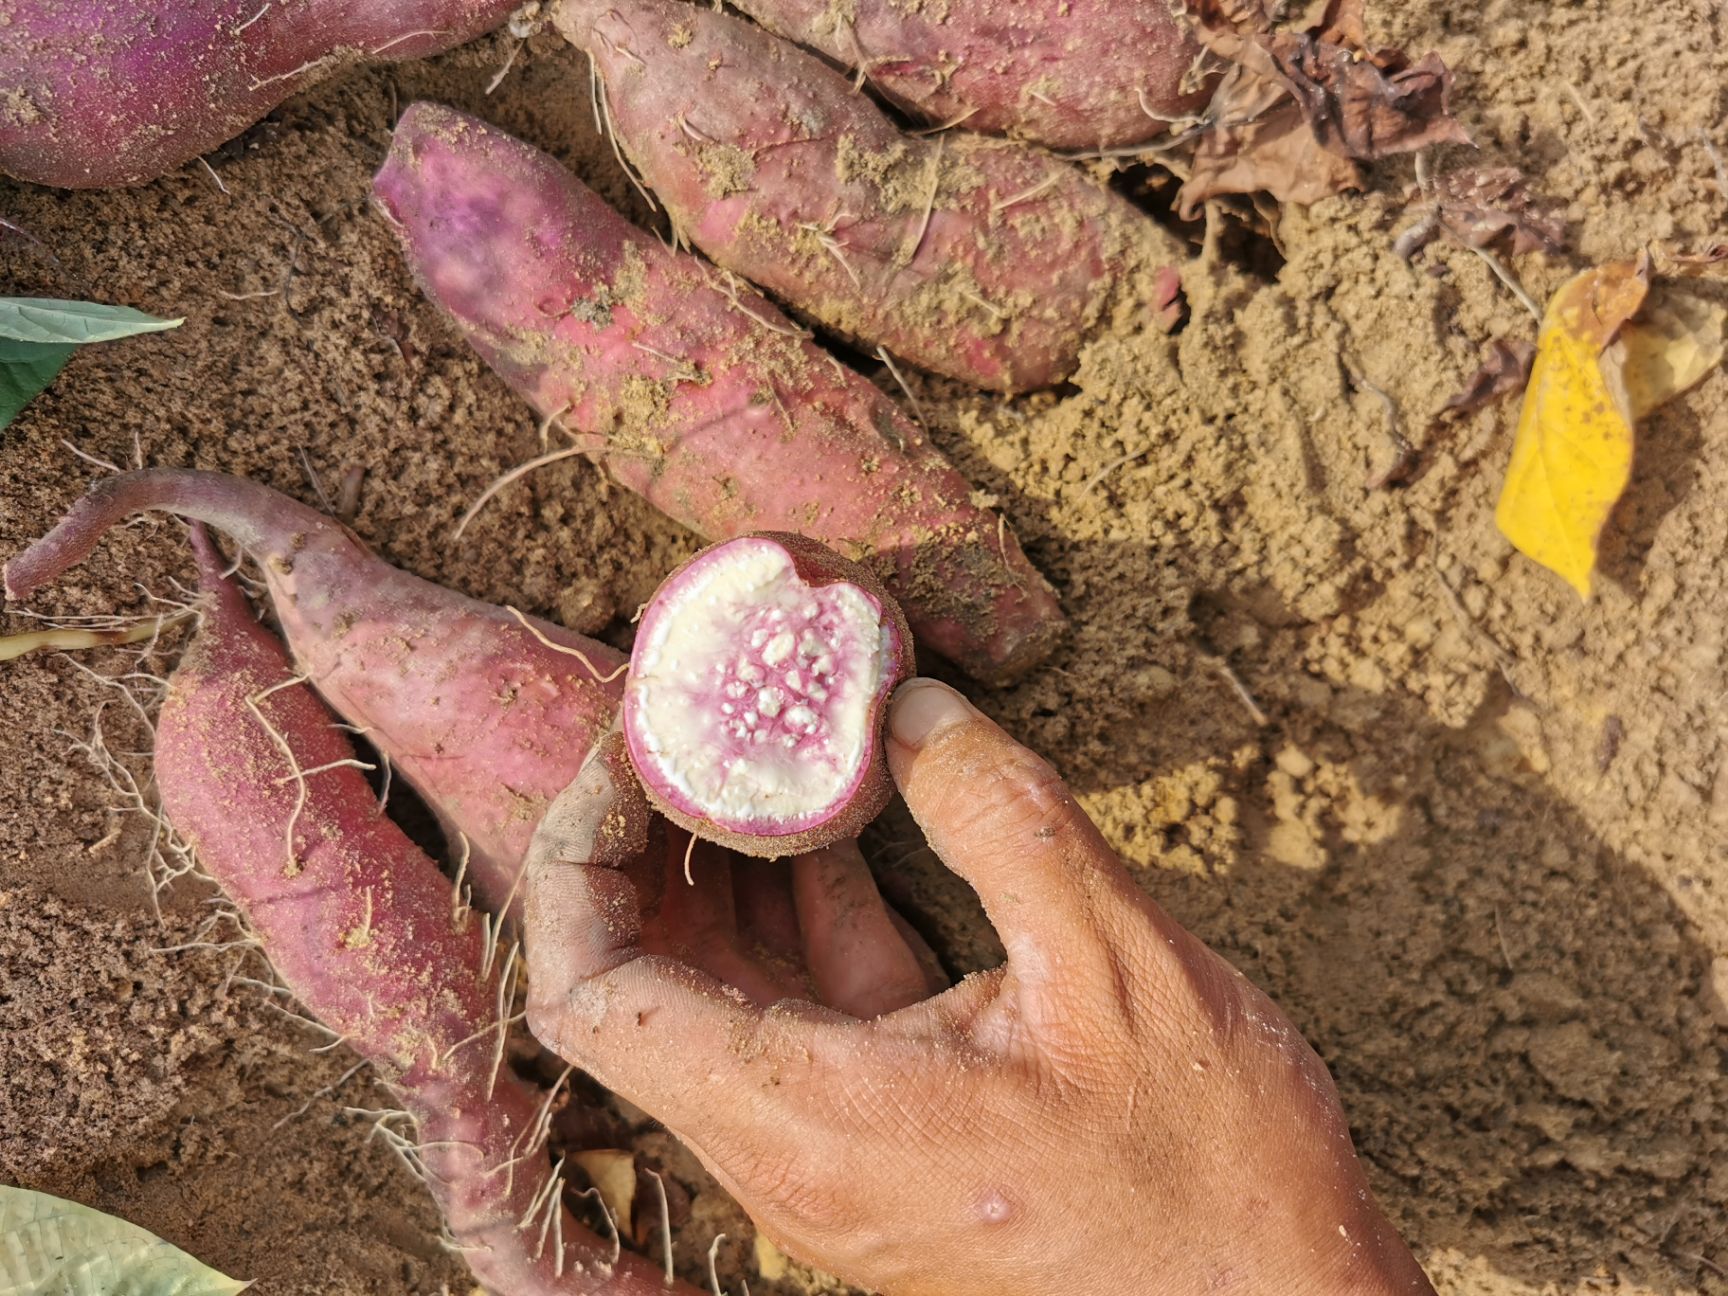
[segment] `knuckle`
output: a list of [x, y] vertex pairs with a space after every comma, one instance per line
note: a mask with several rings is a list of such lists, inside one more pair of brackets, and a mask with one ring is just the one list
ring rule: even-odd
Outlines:
[[995, 758], [982, 764], [971, 781], [951, 783], [943, 803], [945, 828], [977, 846], [1000, 846], [1020, 849], [1045, 847], [1072, 833], [1083, 816], [1062, 778], [1048, 763], [1017, 745], [996, 754]]

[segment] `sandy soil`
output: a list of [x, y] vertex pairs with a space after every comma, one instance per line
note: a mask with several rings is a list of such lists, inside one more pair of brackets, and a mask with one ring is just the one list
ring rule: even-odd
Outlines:
[[[1061, 592], [1078, 628], [1061, 663], [981, 703], [1065, 770], [1148, 890], [1274, 994], [1331, 1064], [1378, 1191], [1445, 1293], [1728, 1293], [1728, 666], [1721, 561], [1728, 534], [1728, 377], [1719, 374], [1647, 422], [1630, 494], [1609, 528], [1600, 595], [1589, 605], [1509, 551], [1491, 524], [1515, 409], [1503, 404], [1445, 428], [1431, 422], [1493, 338], [1532, 338], [1532, 319], [1472, 254], [1439, 246], [1411, 267], [1392, 253], [1410, 168], [1387, 166], [1371, 192], [1285, 213], [1275, 247], [1224, 229], [1188, 278], [1193, 319], [1177, 337], [1130, 334], [1098, 341], [1069, 389], [1006, 403], [930, 381], [916, 384], [935, 436], [1004, 510]], [[98, 469], [74, 456], [229, 469], [303, 496], [365, 470], [357, 529], [394, 562], [484, 598], [510, 601], [623, 642], [620, 620], [695, 543], [582, 463], [559, 463], [504, 494], [454, 546], [451, 525], [488, 480], [539, 449], [531, 416], [417, 297], [365, 195], [397, 108], [415, 97], [440, 97], [555, 150], [627, 212], [647, 219], [589, 121], [586, 72], [548, 38], [534, 40], [493, 96], [482, 93], [509, 48], [499, 37], [429, 64], [354, 76], [295, 100], [202, 166], [135, 191], [74, 195], [0, 186], [0, 212], [41, 241], [6, 244], [0, 290], [122, 301], [189, 318], [178, 332], [88, 349], [0, 441], [0, 554], [40, 532]], [[110, 677], [135, 668], [131, 655], [29, 658], [0, 669], [0, 1013], [0, 1177], [125, 1213], [269, 1294], [468, 1291], [461, 1264], [439, 1251], [432, 1206], [355, 1112], [381, 1098], [343, 1057], [228, 974], [233, 955], [191, 948], [208, 894], [182, 881], [155, 915], [143, 870], [150, 832], [74, 745], [99, 721], [111, 751], [136, 772], [145, 736]], [[1573, 250], [1514, 264], [1539, 299], [1576, 268], [1659, 239], [1707, 241], [1728, 216], [1728, 18], [1701, 0], [1490, 1], [1480, 6], [1382, 6], [1381, 37], [1441, 54], [1458, 70], [1461, 113], [1490, 161], [1517, 164], [1563, 205]], [[795, 1269], [778, 1285], [759, 1278], [746, 1223], [668, 1138], [626, 1112], [602, 1123], [673, 1177], [679, 1262], [693, 1278], [717, 1230], [725, 1269], [761, 1292], [820, 1288]], [[32, 607], [62, 614], [142, 611], [188, 569], [173, 525], [142, 521]], [[877, 854], [886, 884], [960, 969], [988, 959], [991, 945], [967, 893], [889, 828]], [[1391, 452], [1386, 402], [1423, 453], [1423, 472], [1403, 490], [1364, 489]], [[143, 663], [165, 671], [173, 643]]]

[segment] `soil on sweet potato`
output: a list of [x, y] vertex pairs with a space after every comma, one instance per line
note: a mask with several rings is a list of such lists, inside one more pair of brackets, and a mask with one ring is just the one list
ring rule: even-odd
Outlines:
[[[1495, 338], [1531, 338], [1533, 321], [1473, 254], [1438, 244], [1412, 266], [1392, 252], [1410, 169], [1392, 164], [1367, 192], [1284, 213], [1275, 247], [1225, 230], [1187, 277], [1192, 319], [1176, 337], [1132, 330], [1097, 341], [1070, 387], [1009, 402], [914, 378], [933, 435], [1000, 506], [1062, 592], [1075, 632], [1056, 664], [979, 702], [1066, 773], [1149, 892], [1273, 993], [1332, 1066], [1379, 1196], [1445, 1293], [1728, 1293], [1728, 599], [1728, 376], [1718, 374], [1646, 422], [1630, 493], [1608, 528], [1600, 593], [1589, 605], [1509, 551], [1491, 522], [1516, 407], [1505, 403], [1440, 429], [1431, 420]], [[355, 528], [394, 562], [480, 597], [511, 602], [623, 642], [629, 614], [696, 542], [579, 461], [556, 464], [507, 489], [454, 544], [452, 525], [489, 480], [540, 450], [533, 418], [417, 295], [366, 195], [396, 110], [415, 96], [445, 99], [555, 151], [637, 220], [653, 220], [593, 128], [585, 67], [550, 38], [535, 38], [489, 97], [510, 38], [498, 36], [432, 62], [352, 75], [296, 99], [203, 164], [135, 191], [71, 194], [0, 184], [0, 214], [36, 239], [0, 243], [0, 290], [117, 301], [188, 318], [179, 331], [86, 349], [0, 440], [0, 554], [44, 530], [98, 469], [81, 458], [227, 469], [310, 499], [363, 471]], [[441, 1250], [431, 1202], [357, 1114], [382, 1098], [323, 1038], [229, 975], [240, 952], [197, 947], [209, 892], [182, 879], [154, 910], [143, 870], [152, 826], [77, 747], [99, 722], [109, 751], [136, 773], [148, 737], [110, 676], [171, 666], [173, 635], [154, 652], [32, 656], [0, 673], [0, 1177], [118, 1211], [272, 1294], [469, 1291], [463, 1265]], [[1690, 0], [1382, 7], [1376, 35], [1418, 51], [1436, 47], [1458, 73], [1457, 101], [1488, 162], [1517, 165], [1564, 206], [1572, 251], [1512, 263], [1538, 300], [1578, 267], [1662, 239], [1707, 242], [1728, 217], [1728, 17]], [[797, 1267], [765, 1279], [746, 1222], [671, 1140], [628, 1111], [605, 1124], [672, 1177], [678, 1258], [692, 1278], [719, 1230], [723, 1272], [761, 1292], [826, 1289]], [[190, 572], [175, 524], [155, 518], [122, 530], [30, 607], [62, 615], [144, 611]], [[990, 958], [991, 941], [964, 889], [890, 828], [877, 843], [883, 882], [960, 969]], [[1364, 488], [1392, 453], [1389, 413], [1422, 451], [1419, 476], [1401, 490]]]

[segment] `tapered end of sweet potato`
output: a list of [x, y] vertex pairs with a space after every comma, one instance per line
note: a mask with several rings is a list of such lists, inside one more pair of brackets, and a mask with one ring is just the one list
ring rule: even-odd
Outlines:
[[386, 160], [372, 181], [374, 204], [400, 237], [410, 269], [429, 296], [465, 326], [494, 337], [533, 327], [544, 333], [572, 303], [551, 299], [546, 264], [617, 242], [615, 231], [626, 223], [550, 157], [477, 119], [438, 103], [412, 103], [399, 118]]
[[411, 104], [398, 121], [387, 158], [372, 182], [374, 204], [396, 233], [416, 283], [449, 315], [492, 366], [523, 395], [546, 412], [580, 403], [563, 357], [576, 324], [606, 322], [625, 291], [616, 281], [632, 247], [647, 239], [552, 157], [470, 116], [436, 103]]
[[869, 573], [810, 540], [781, 533], [759, 533], [715, 545], [697, 555], [664, 582], [641, 619], [625, 696], [623, 722], [633, 764], [652, 803], [681, 827], [745, 853], [775, 858], [854, 836], [886, 804], [891, 788], [883, 756], [882, 733], [889, 696], [912, 669], [910, 634], [899, 608]]

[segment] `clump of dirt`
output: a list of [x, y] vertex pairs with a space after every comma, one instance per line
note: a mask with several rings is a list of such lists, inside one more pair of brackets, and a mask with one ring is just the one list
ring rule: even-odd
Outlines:
[[[1589, 604], [1509, 551], [1491, 522], [1516, 402], [1436, 422], [1494, 342], [1529, 341], [1535, 322], [1475, 254], [1441, 240], [1402, 260], [1409, 165], [1386, 164], [1368, 192], [1286, 210], [1265, 256], [1220, 214], [1186, 283], [1192, 319], [1176, 337], [1130, 328], [1094, 343], [1071, 387], [1009, 401], [912, 379], [935, 438], [1000, 506], [1062, 593], [1075, 629], [1058, 661], [1014, 689], [973, 695], [1066, 773], [1148, 890], [1273, 994], [1332, 1065], [1378, 1193], [1445, 1292], [1728, 1292], [1728, 742], [1728, 615], [1719, 572], [1728, 526], [1728, 379], [1719, 374], [1645, 421], [1631, 491], [1608, 528], [1599, 595]], [[506, 489], [452, 545], [453, 524], [490, 479], [541, 450], [534, 419], [418, 297], [365, 195], [401, 104], [437, 97], [552, 150], [635, 220], [653, 222], [591, 123], [585, 67], [549, 38], [532, 41], [492, 96], [484, 90], [510, 49], [502, 36], [434, 61], [354, 75], [295, 100], [202, 166], [137, 190], [73, 195], [0, 188], [0, 211], [41, 242], [9, 244], [5, 291], [102, 298], [189, 317], [182, 330], [88, 349], [0, 440], [0, 553], [43, 531], [97, 469], [74, 455], [235, 471], [308, 499], [364, 470], [355, 528], [393, 562], [465, 591], [627, 637], [627, 616], [696, 542], [582, 463], [562, 461]], [[148, 745], [115, 690], [51, 655], [7, 664], [0, 699], [0, 778], [12, 809], [0, 822], [0, 1177], [111, 1208], [277, 1293], [469, 1290], [460, 1261], [440, 1251], [432, 1205], [353, 1111], [383, 1105], [367, 1078], [243, 981], [245, 950], [193, 949], [209, 895], [188, 879], [168, 891], [158, 924], [143, 870], [151, 829], [70, 746], [99, 708], [115, 751]], [[1482, 149], [1441, 151], [1433, 166], [1511, 165], [1562, 204], [1571, 252], [1503, 257], [1538, 301], [1584, 263], [1633, 254], [1649, 240], [1711, 241], [1728, 215], [1726, 19], [1674, 0], [1570, 8], [1497, 1], [1469, 9], [1384, 7], [1376, 39], [1439, 53], [1458, 75], [1454, 106]], [[722, 1269], [770, 1292], [825, 1291], [824, 1280], [753, 1249], [747, 1224], [687, 1155], [634, 1111], [608, 1118], [672, 1179], [677, 1256], [690, 1277], [723, 1230]], [[59, 613], [142, 612], [190, 571], [177, 525], [159, 518], [120, 531], [33, 607]], [[989, 961], [995, 947], [967, 893], [892, 825], [877, 844], [884, 883], [959, 968]], [[1367, 488], [1397, 450], [1395, 429], [1419, 455], [1407, 485]], [[133, 669], [134, 655], [110, 649], [80, 659], [109, 676]], [[159, 675], [173, 659], [165, 643], [140, 664]]]

